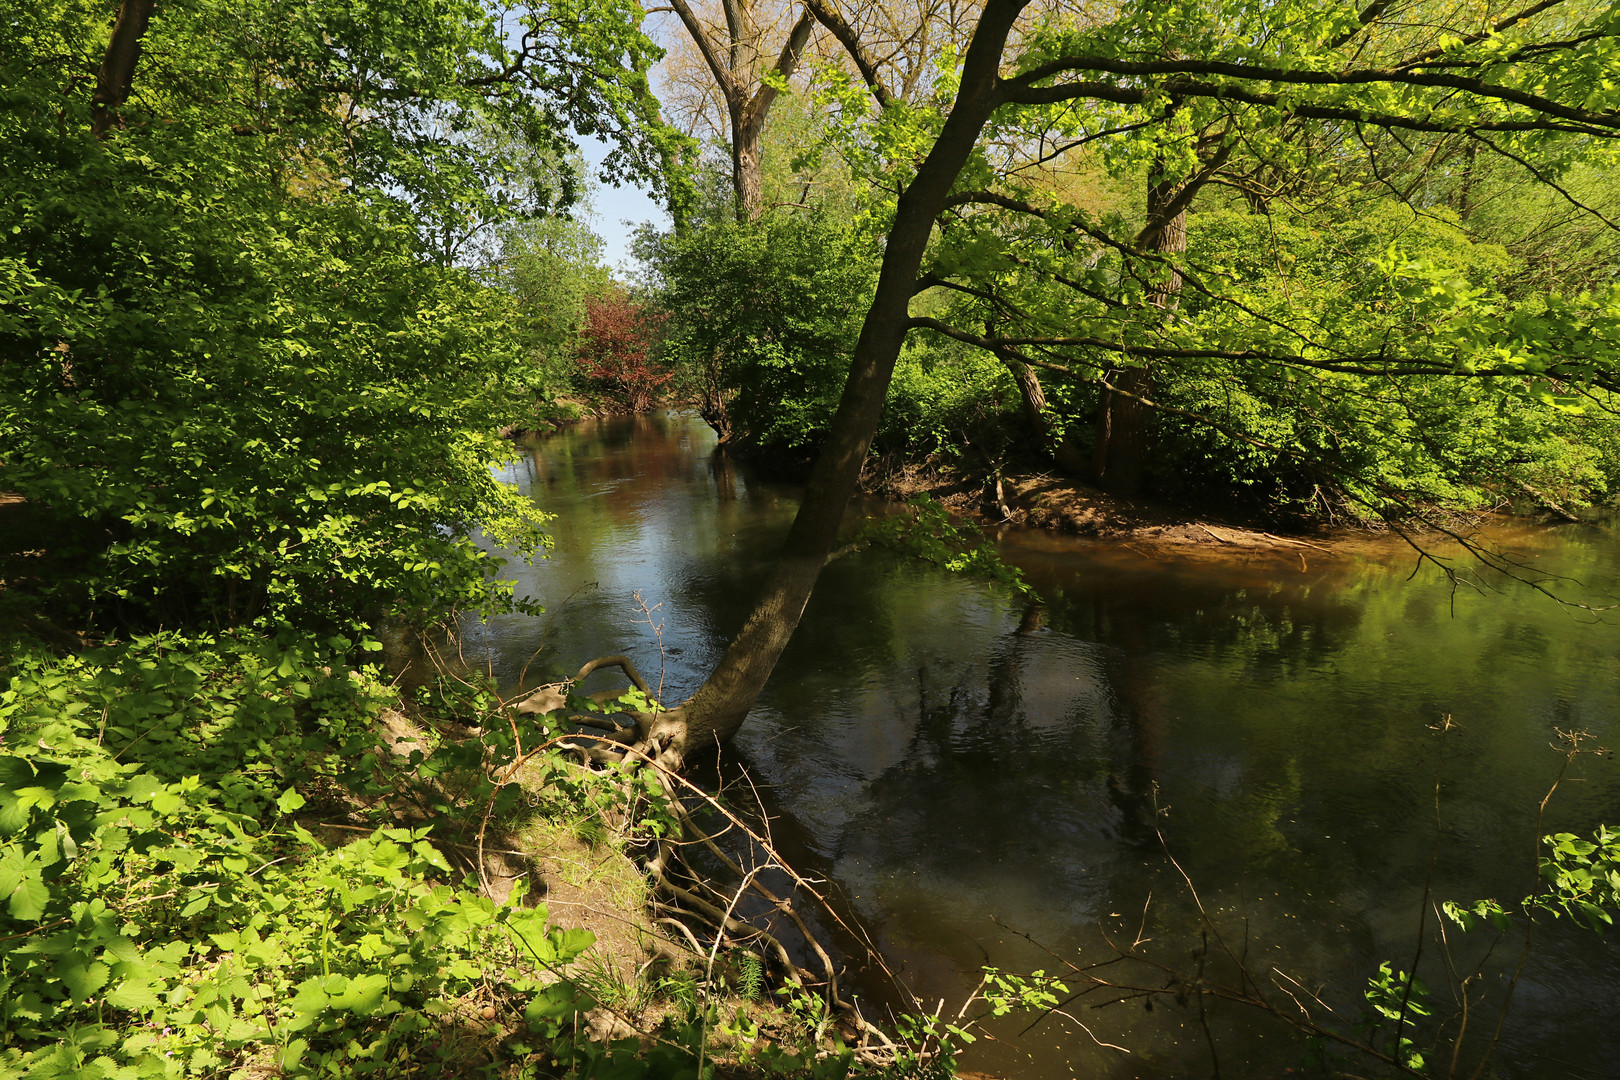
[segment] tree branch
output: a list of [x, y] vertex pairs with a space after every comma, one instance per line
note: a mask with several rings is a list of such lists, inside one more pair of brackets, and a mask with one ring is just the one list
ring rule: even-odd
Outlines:
[[[1281, 106], [1301, 115], [1314, 115], [1306, 109], [1331, 110], [1343, 119], [1359, 118], [1385, 126], [1413, 126], [1409, 123], [1388, 125], [1359, 109], [1282, 101], [1278, 95], [1258, 93], [1235, 85], [1192, 82], [1191, 76], [1214, 76], [1287, 85], [1341, 87], [1383, 84], [1457, 90], [1474, 96], [1514, 104], [1595, 131], [1620, 135], [1620, 112], [1595, 112], [1566, 105], [1542, 95], [1445, 72], [1424, 72], [1395, 69], [1371, 69], [1336, 72], [1268, 67], [1227, 61], [1191, 60], [1131, 61], [1099, 56], [1073, 56], [1054, 59], [1005, 82], [1003, 91], [1009, 101], [1024, 104], [1047, 104], [1084, 97], [1136, 104], [1157, 94], [1148, 88], [1134, 91], [1135, 100], [1121, 101], [1133, 91], [1113, 84], [1084, 82], [1037, 86], [1042, 80], [1076, 70], [1135, 77], [1182, 76], [1165, 82], [1159, 90], [1185, 96], [1224, 98], [1255, 104]], [[1438, 125], [1421, 130], [1455, 130], [1455, 126]]]
[[[1565, 2], [1565, 0], [1540, 0], [1536, 4], [1495, 24], [1489, 31], [1470, 35], [1461, 39], [1459, 45], [1464, 46], [1476, 44], [1504, 31], [1533, 16]], [[1442, 55], [1444, 50], [1436, 48], [1416, 55], [1402, 62], [1398, 67], [1415, 66]]]
[[[792, 75], [797, 66], [814, 25], [810, 10], [805, 10], [793, 27], [772, 69], [774, 73], [784, 79]], [[751, 115], [768, 109], [779, 91], [768, 81], [762, 81], [758, 89], [745, 107], [745, 111]]]
[[[1326, 47], [1330, 50], [1339, 48], [1351, 41], [1363, 30], [1383, 15], [1392, 4], [1394, 0], [1374, 0], [1358, 14], [1358, 24], [1355, 28], [1348, 30], [1326, 43]], [[1553, 0], [1553, 2], [1562, 2], [1562, 0]]]
[[840, 42], [857, 67], [880, 108], [886, 108], [892, 102], [892, 96], [879, 77], [877, 65], [865, 48], [855, 31], [835, 8], [825, 0], [806, 0], [807, 11]]
[[729, 67], [721, 60], [707, 31], [699, 21], [686, 0], [671, 0], [672, 6], [702, 55], [729, 107], [734, 109], [742, 107], [741, 93]]
[[127, 100], [132, 90], [133, 76], [141, 51], [143, 38], [155, 5], [155, 0], [123, 0], [98, 75], [97, 86], [92, 98], [92, 131], [97, 140], [105, 138], [108, 130], [118, 121], [117, 112]]

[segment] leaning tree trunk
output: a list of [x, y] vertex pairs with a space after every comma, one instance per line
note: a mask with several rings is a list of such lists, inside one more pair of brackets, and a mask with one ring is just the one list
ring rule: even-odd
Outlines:
[[989, 0], [966, 54], [960, 90], [938, 139], [898, 202], [894, 223], [888, 236], [878, 283], [853, 354], [848, 379], [801, 505], [770, 578], [756, 606], [711, 675], [690, 700], [675, 709], [641, 719], [637, 742], [677, 767], [689, 754], [725, 742], [739, 729], [792, 635], [821, 571], [836, 542], [839, 527], [876, 429], [895, 365], [908, 329], [910, 302], [930, 232], [949, 191], [999, 100], [999, 64], [1006, 38], [1025, 0]]
[[1036, 371], [1011, 352], [1001, 354], [1000, 358], [1014, 379], [1019, 391], [1021, 410], [1027, 427], [1040, 446], [1044, 449], [1050, 434], [1050, 427], [1047, 402]]
[[[1104, 389], [1101, 394], [1094, 441], [1093, 470], [1098, 487], [1119, 495], [1133, 495], [1140, 491], [1149, 448], [1151, 408], [1138, 399], [1151, 399], [1153, 387], [1151, 367], [1144, 363], [1138, 366], [1114, 368], [1106, 372], [1105, 381], [1120, 392]], [[1176, 256], [1186, 251], [1186, 208], [1166, 218], [1165, 210], [1179, 194], [1182, 185], [1159, 177], [1150, 185], [1147, 197], [1147, 225], [1141, 246], [1150, 253], [1163, 256]], [[1156, 262], [1149, 267], [1155, 278], [1147, 293], [1147, 302], [1167, 318], [1175, 306], [1182, 282], [1181, 274]]]
[[96, 139], [102, 139], [112, 127], [121, 123], [119, 112], [132, 91], [134, 72], [141, 53], [142, 41], [155, 5], [155, 0], [123, 0], [98, 74], [97, 85], [92, 98], [92, 129]]

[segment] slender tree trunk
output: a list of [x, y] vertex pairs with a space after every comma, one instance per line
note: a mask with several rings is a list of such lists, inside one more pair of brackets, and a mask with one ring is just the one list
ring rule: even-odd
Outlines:
[[1038, 377], [1033, 368], [1014, 357], [1003, 355], [1002, 359], [1019, 389], [1021, 410], [1026, 424], [1041, 446], [1045, 448], [1050, 429], [1046, 400]]
[[123, 0], [98, 75], [97, 86], [92, 99], [92, 129], [96, 139], [103, 139], [114, 124], [122, 124], [117, 113], [131, 94], [135, 69], [140, 56], [142, 41], [155, 5], [155, 0]]
[[[1103, 390], [1096, 425], [1092, 467], [1097, 484], [1106, 491], [1127, 496], [1140, 492], [1150, 444], [1152, 410], [1135, 398], [1152, 398], [1153, 382], [1151, 366], [1145, 365], [1110, 369], [1106, 375], [1107, 382], [1125, 393]], [[1150, 253], [1173, 256], [1186, 251], [1186, 209], [1166, 218], [1164, 210], [1179, 193], [1182, 185], [1159, 177], [1150, 183], [1147, 198], [1147, 221], [1143, 247]], [[1147, 302], [1169, 318], [1175, 306], [1183, 280], [1174, 270], [1166, 275], [1157, 265], [1151, 269], [1157, 276], [1147, 295]]]
[[1007, 36], [1026, 0], [989, 0], [966, 54], [960, 91], [937, 141], [898, 202], [877, 285], [853, 355], [848, 379], [801, 504], [772, 574], [756, 606], [710, 677], [686, 703], [645, 723], [640, 738], [677, 763], [687, 755], [728, 740], [741, 725], [791, 637], [831, 550], [877, 426], [893, 370], [909, 327], [910, 303], [930, 232], [950, 188], [968, 158], [986, 121], [1000, 101], [999, 64]]
[[1474, 209], [1473, 196], [1476, 178], [1478, 143], [1470, 140], [1464, 152], [1465, 161], [1457, 199], [1457, 209], [1459, 221], [1466, 224]]

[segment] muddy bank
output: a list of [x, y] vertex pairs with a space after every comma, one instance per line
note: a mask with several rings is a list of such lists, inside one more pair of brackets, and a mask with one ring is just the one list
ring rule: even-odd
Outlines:
[[861, 476], [863, 493], [897, 502], [927, 494], [954, 512], [985, 527], [1028, 528], [1122, 544], [1157, 554], [1202, 557], [1273, 555], [1285, 558], [1353, 555], [1417, 545], [1425, 550], [1453, 545], [1458, 538], [1564, 523], [1564, 517], [1527, 505], [1477, 513], [1435, 512], [1429, 521], [1413, 520], [1395, 528], [1380, 522], [1278, 522], [1238, 505], [1192, 507], [1112, 494], [1056, 472], [1019, 471], [1006, 473], [989, 485], [981, 474], [965, 475], [945, 465], [876, 463]]

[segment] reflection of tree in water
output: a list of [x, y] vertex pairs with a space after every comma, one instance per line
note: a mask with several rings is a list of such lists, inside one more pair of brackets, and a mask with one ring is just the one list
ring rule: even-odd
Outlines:
[[[1211, 886], [1218, 888], [1255, 863], [1293, 857], [1284, 818], [1299, 812], [1304, 793], [1297, 763], [1245, 744], [1241, 730], [1221, 733], [1196, 761], [1176, 747], [1178, 711], [1185, 705], [1165, 683], [1164, 636], [1150, 604], [1131, 590], [1102, 588], [1079, 604], [1026, 607], [1016, 629], [996, 640], [983, 666], [951, 667], [938, 663], [917, 669], [909, 740], [900, 759], [869, 783], [862, 816], [850, 822], [839, 849], [873, 867], [916, 867], [931, 877], [959, 884], [968, 906], [1039, 906], [1086, 921], [1145, 892], [1140, 868], [1162, 863], [1154, 815], [1156, 798], [1177, 808], [1166, 829], [1172, 844], [1199, 844], [1196, 863], [1221, 867]], [[1242, 645], [1266, 610], [1254, 604], [1257, 613], [1239, 628], [1217, 619], [1199, 625], [1207, 641], [1229, 657], [1219, 668], [1248, 667]], [[1322, 656], [1338, 637], [1283, 610], [1268, 638], [1291, 635]], [[1326, 894], [1354, 878], [1357, 868], [1313, 865]], [[1354, 630], [1355, 613], [1328, 607], [1328, 628]], [[1103, 645], [1081, 644], [1077, 621], [1102, 631]]]
[[1121, 840], [1121, 816], [1111, 805], [1106, 779], [1114, 767], [1104, 732], [1115, 710], [1099, 680], [1102, 665], [1096, 656], [1082, 657], [1088, 669], [1078, 691], [1060, 701], [1047, 689], [1031, 702], [1026, 677], [1038, 663], [1045, 611], [1038, 605], [1028, 606], [1017, 629], [1001, 638], [985, 666], [958, 669], [952, 682], [941, 686], [938, 666], [917, 668], [915, 719], [902, 759], [873, 780], [867, 788], [870, 810], [848, 842], [877, 864], [925, 863], [934, 873], [955, 878], [1008, 874], [1043, 882], [1052, 902], [1067, 906], [1098, 888], [1098, 867]]
[[723, 503], [734, 503], [738, 497], [738, 479], [736, 465], [731, 455], [723, 448], [717, 448], [708, 458], [709, 471], [715, 486], [716, 498]]
[[1053, 628], [1082, 639], [1117, 646], [1136, 658], [1161, 653], [1196, 656], [1230, 666], [1232, 676], [1268, 680], [1283, 679], [1328, 660], [1355, 638], [1362, 620], [1363, 602], [1338, 581], [1296, 584], [1280, 570], [1273, 574], [1258, 568], [1217, 568], [1209, 574], [1194, 574], [1192, 568], [1150, 573], [1097, 573], [1079, 583], [1067, 582], [1044, 586], [1037, 576], [1031, 578], [1053, 602]]

